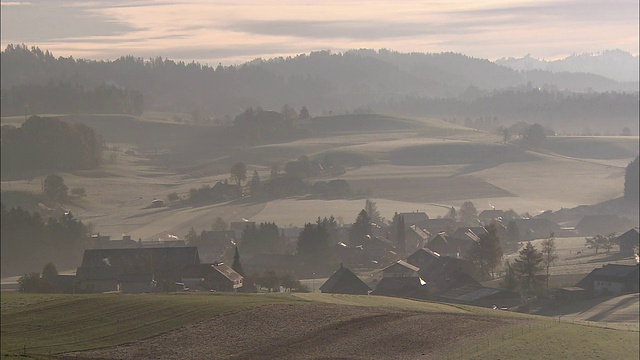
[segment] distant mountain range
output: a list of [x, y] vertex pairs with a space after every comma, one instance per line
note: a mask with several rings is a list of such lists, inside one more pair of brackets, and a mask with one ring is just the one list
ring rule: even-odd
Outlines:
[[600, 75], [617, 81], [626, 82], [638, 82], [639, 78], [640, 56], [634, 56], [628, 52], [621, 50], [608, 50], [598, 53], [593, 53], [575, 54], [560, 60], [549, 61], [533, 58], [529, 55], [519, 58], [503, 58], [495, 61], [496, 64], [502, 65], [518, 71], [542, 70], [556, 73], [560, 72], [581, 73], [588, 73]]

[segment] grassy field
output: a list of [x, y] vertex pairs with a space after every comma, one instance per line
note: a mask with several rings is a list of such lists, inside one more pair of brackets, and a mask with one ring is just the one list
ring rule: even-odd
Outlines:
[[[99, 295], [61, 295], [5, 294], [0, 298], [2, 307], [1, 348], [2, 358], [13, 358], [24, 351], [31, 356], [46, 358], [50, 354], [106, 347], [151, 337], [230, 313], [239, 314], [250, 309], [277, 304], [290, 304], [287, 306], [303, 306], [320, 303], [337, 305], [348, 311], [348, 306], [394, 309], [414, 313], [429, 313], [439, 316], [448, 314], [450, 321], [441, 326], [464, 326], [464, 320], [473, 315], [475, 323], [511, 323], [480, 335], [444, 344], [445, 348], [438, 349], [445, 357], [470, 359], [503, 358], [509, 359], [572, 358], [635, 359], [638, 355], [638, 333], [633, 332], [599, 328], [558, 322], [555, 318], [545, 318], [480, 308], [375, 296], [356, 296], [316, 294], [192, 294], [132, 295], [107, 294]], [[286, 314], [264, 313], [267, 317], [281, 318], [286, 327]], [[372, 321], [366, 317], [358, 321]]]

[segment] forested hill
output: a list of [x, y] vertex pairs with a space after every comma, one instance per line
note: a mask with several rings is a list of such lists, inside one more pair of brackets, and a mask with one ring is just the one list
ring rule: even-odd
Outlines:
[[[356, 50], [339, 53], [320, 51], [293, 57], [264, 60], [260, 59], [238, 66], [208, 66], [192, 62], [188, 63], [159, 58], [145, 59], [127, 56], [111, 61], [98, 61], [57, 57], [45, 50], [10, 45], [1, 53], [2, 83], [3, 92], [28, 85], [53, 88], [58, 84], [83, 87], [85, 94], [107, 83], [122, 90], [121, 104], [108, 111], [136, 113], [135, 107], [130, 105], [137, 94], [144, 98], [144, 110], [189, 113], [196, 119], [231, 119], [250, 106], [268, 109], [280, 109], [285, 103], [297, 107], [305, 105], [312, 114], [342, 113], [368, 107], [382, 112], [391, 111], [402, 113], [397, 107], [387, 109], [387, 105], [406, 99], [449, 99], [472, 100], [506, 90], [541, 88], [551, 92], [638, 92], [638, 83], [622, 83], [598, 75], [570, 73], [554, 73], [540, 70], [521, 72], [484, 60], [453, 53], [430, 54], [418, 53], [401, 53], [384, 50]], [[14, 106], [21, 113], [13, 115], [23, 115], [24, 107]], [[87, 111], [80, 106], [78, 112]]]

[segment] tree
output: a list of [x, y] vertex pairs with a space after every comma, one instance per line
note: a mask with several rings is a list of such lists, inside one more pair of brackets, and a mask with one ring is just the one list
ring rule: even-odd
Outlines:
[[521, 239], [521, 236], [519, 228], [516, 222], [512, 220], [507, 223], [506, 243], [511, 246], [519, 243]]
[[539, 273], [543, 270], [542, 267], [543, 256], [529, 241], [527, 244], [519, 253], [519, 257], [515, 261], [513, 267], [517, 278], [520, 289], [528, 295], [533, 295], [538, 291], [540, 284], [540, 280]]
[[336, 222], [326, 218], [322, 219], [318, 218], [316, 224], [307, 223], [299, 235], [297, 243], [297, 254], [305, 264], [305, 270], [309, 273], [326, 273], [332, 266], [332, 250], [330, 242], [332, 227], [338, 228]]
[[608, 244], [612, 241], [608, 238], [611, 236], [606, 236], [599, 234], [596, 235], [592, 237], [586, 238], [585, 237], [586, 242], [586, 246], [590, 249], [594, 249], [595, 248], [597, 255], [600, 248], [609, 248], [610, 250], [610, 245]]
[[460, 210], [458, 215], [459, 215], [460, 222], [469, 226], [474, 226], [478, 224], [478, 217], [477, 210], [474, 205], [471, 201], [465, 201], [461, 206]]
[[261, 181], [258, 173], [257, 170], [254, 170], [252, 177], [249, 183], [249, 186], [252, 197], [253, 196], [259, 195], [261, 190]]
[[379, 211], [377, 209], [376, 203], [368, 199], [366, 199], [365, 206], [365, 210], [369, 216], [371, 221], [372, 222], [378, 224], [379, 224], [385, 221], [384, 220], [380, 215]]
[[552, 232], [549, 237], [542, 242], [542, 251], [541, 249], [542, 257], [542, 261], [545, 267], [546, 271], [546, 288], [547, 294], [549, 291], [549, 268], [558, 258], [556, 251], [555, 240], [555, 236], [553, 232]]
[[275, 289], [277, 289], [280, 285], [281, 280], [274, 271], [265, 271], [262, 276], [256, 277], [256, 284], [261, 287], [267, 288], [270, 293]]
[[639, 157], [638, 156], [631, 162], [630, 162], [626, 168], [625, 173], [624, 194], [624, 198], [637, 204], [640, 202], [640, 197], [639, 193], [640, 183], [639, 177], [640, 177]]
[[509, 261], [506, 261], [506, 270], [505, 275], [500, 283], [503, 288], [510, 290], [516, 290], [518, 287], [518, 279], [514, 269], [512, 265]]
[[352, 246], [362, 245], [364, 242], [367, 236], [370, 236], [371, 230], [371, 220], [367, 212], [363, 209], [358, 215], [355, 221], [349, 231], [349, 240]]
[[31, 273], [21, 276], [18, 280], [19, 288], [19, 292], [28, 293], [43, 293], [54, 292], [53, 286], [42, 278], [39, 273]]
[[446, 216], [445, 214], [445, 218], [455, 220], [457, 219], [457, 213], [454, 207], [451, 207], [448, 212]]
[[171, 203], [176, 201], [179, 200], [179, 197], [177, 193], [176, 192], [172, 192], [167, 195], [167, 201]]
[[233, 164], [230, 170], [230, 174], [231, 180], [236, 182], [238, 185], [238, 187], [241, 187], [241, 183], [246, 180], [247, 176], [246, 174], [247, 172], [247, 168], [245, 164], [241, 162], [240, 162]]
[[406, 254], [406, 244], [405, 223], [404, 218], [403, 216], [399, 216], [398, 223], [396, 230], [397, 247], [399, 251], [400, 258], [404, 258]]
[[302, 106], [299, 113], [299, 120], [306, 120], [310, 119], [310, 114], [306, 106]]
[[45, 196], [54, 201], [60, 201], [66, 199], [68, 193], [68, 189], [64, 182], [63, 178], [60, 175], [52, 174], [47, 176], [44, 180], [44, 192]]
[[546, 134], [544, 129], [541, 125], [536, 123], [528, 127], [523, 135], [523, 139], [526, 144], [535, 148], [543, 145], [546, 139]]
[[245, 272], [243, 267], [240, 261], [240, 256], [239, 251], [237, 246], [235, 246], [235, 251], [231, 268], [239, 274], [244, 277], [245, 276]]
[[47, 282], [53, 286], [54, 286], [58, 272], [55, 265], [51, 262], [48, 262], [44, 267], [42, 273], [42, 279]]
[[228, 229], [228, 225], [221, 217], [217, 217], [215, 221], [212, 226], [212, 230], [215, 231], [224, 231]]
[[186, 235], [185, 234], [185, 239], [187, 244], [192, 245], [197, 243], [199, 239], [199, 237], [194, 228], [192, 226]]
[[498, 227], [496, 222], [493, 222], [486, 227], [487, 232], [480, 235], [479, 237], [478, 246], [471, 250], [471, 254], [470, 258], [476, 263], [483, 273], [490, 272], [493, 279], [495, 269], [501, 262], [503, 252], [500, 243], [500, 239], [498, 233]]

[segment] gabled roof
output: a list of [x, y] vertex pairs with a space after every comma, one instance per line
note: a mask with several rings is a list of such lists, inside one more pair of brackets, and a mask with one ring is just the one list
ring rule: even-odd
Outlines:
[[465, 255], [470, 249], [477, 245], [477, 241], [473, 240], [468, 236], [463, 238], [459, 238], [452, 236], [448, 236], [444, 233], [440, 233], [429, 241], [426, 246], [433, 251], [443, 255], [450, 254], [458, 254], [461, 256]]
[[167, 267], [183, 266], [200, 263], [197, 247], [153, 247], [149, 248], [106, 249], [97, 249], [85, 250], [81, 267], [97, 267], [108, 266], [123, 267], [127, 268], [139, 265], [152, 265], [156, 267]]
[[410, 228], [412, 231], [425, 241], [428, 240], [429, 234], [429, 233], [420, 228], [416, 225], [411, 225]]
[[621, 242], [625, 242], [628, 241], [633, 243], [634, 242], [638, 242], [640, 238], [640, 234], [637, 228], [633, 228], [618, 236], [618, 240]]
[[403, 217], [404, 222], [406, 226], [410, 226], [429, 219], [428, 215], [424, 212], [408, 212], [404, 213], [399, 213], [398, 215]]
[[479, 241], [479, 236], [487, 232], [485, 228], [481, 226], [475, 227], [458, 227], [451, 235], [452, 238], [457, 238], [459, 239], [468, 238], [475, 241]]
[[592, 289], [594, 280], [606, 278], [609, 281], [621, 282], [636, 281], [638, 274], [638, 265], [629, 265], [607, 264], [600, 268], [596, 268], [578, 283], [576, 286], [588, 289]]
[[238, 281], [243, 279], [243, 277], [235, 271], [229, 266], [225, 264], [221, 263], [218, 263], [216, 264], [209, 265], [225, 277], [231, 281]]
[[116, 280], [124, 274], [124, 269], [120, 266], [109, 266], [105, 264], [100, 265], [102, 266], [88, 267], [78, 267], [76, 273], [75, 278], [78, 280]]
[[383, 269], [382, 271], [385, 271], [393, 267], [399, 266], [404, 267], [412, 271], [418, 272], [420, 269], [417, 267], [413, 265], [402, 260], [398, 260], [398, 261], [391, 265]]
[[497, 219], [503, 217], [505, 213], [503, 210], [497, 210], [494, 209], [490, 210], [484, 210], [478, 214], [478, 218], [485, 219]]
[[363, 281], [347, 268], [346, 268], [341, 265], [339, 269], [333, 274], [327, 280], [320, 288], [321, 292], [334, 293], [360, 293], [367, 294], [371, 290], [369, 286], [364, 283]]

